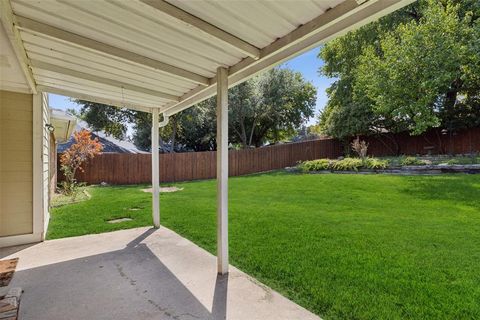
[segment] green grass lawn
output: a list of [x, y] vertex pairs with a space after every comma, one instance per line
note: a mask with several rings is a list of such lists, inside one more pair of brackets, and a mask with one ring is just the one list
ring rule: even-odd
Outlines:
[[[230, 247], [231, 263], [305, 307], [326, 319], [480, 319], [480, 175], [404, 176], [379, 175], [291, 174], [277, 172], [230, 179]], [[53, 209], [48, 239], [109, 231], [151, 224], [151, 195], [140, 191], [142, 186], [88, 188], [92, 198], [84, 202]], [[215, 254], [216, 235], [215, 200], [215, 180], [175, 184], [184, 191], [161, 195], [161, 223]], [[116, 224], [107, 224], [106, 219], [129, 216], [133, 221]]]

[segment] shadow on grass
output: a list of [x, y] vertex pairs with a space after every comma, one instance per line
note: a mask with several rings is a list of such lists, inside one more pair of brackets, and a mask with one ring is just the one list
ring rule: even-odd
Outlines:
[[400, 190], [404, 193], [410, 196], [414, 199], [431, 200], [445, 200], [454, 203], [459, 203], [473, 207], [480, 210], [480, 175], [477, 180], [475, 176], [459, 174], [455, 175], [422, 176], [412, 177], [405, 177], [408, 187]]

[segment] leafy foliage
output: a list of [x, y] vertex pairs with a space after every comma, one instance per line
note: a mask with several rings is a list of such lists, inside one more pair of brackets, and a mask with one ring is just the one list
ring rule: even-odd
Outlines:
[[425, 161], [412, 156], [410, 156], [403, 158], [400, 162], [401, 166], [405, 166], [422, 165], [426, 165], [426, 163]]
[[321, 49], [320, 57], [326, 62], [321, 71], [325, 76], [338, 78], [328, 90], [329, 101], [319, 120], [321, 129], [328, 134], [341, 139], [349, 138], [358, 134], [380, 134], [384, 132], [397, 132], [408, 130], [413, 134], [419, 134], [432, 127], [441, 127], [451, 130], [480, 125], [480, 27], [480, 8], [478, 1], [430, 0], [422, 0], [362, 28], [330, 42]]
[[103, 131], [107, 134], [119, 139], [126, 139], [127, 124], [133, 122], [136, 117], [138, 112], [123, 108], [119, 108], [111, 106], [78, 99], [74, 101], [82, 106], [79, 115], [81, 119], [88, 123], [90, 127], [93, 131]]
[[480, 164], [480, 157], [478, 157], [474, 154], [473, 154], [470, 156], [456, 157], [448, 160], [447, 163], [449, 165], [465, 165], [476, 164]]
[[298, 168], [304, 172], [321, 171], [327, 170], [344, 171], [357, 171], [363, 168], [375, 170], [382, 170], [388, 168], [389, 164], [390, 164], [388, 160], [384, 160], [375, 158], [367, 158], [363, 159], [355, 158], [346, 158], [341, 160], [322, 159], [307, 161], [305, 161], [299, 164]]
[[[314, 114], [314, 109], [316, 102], [316, 88], [310, 83], [305, 81], [300, 72], [294, 72], [288, 69], [275, 68], [254, 79], [258, 81], [258, 98], [255, 100], [259, 102], [255, 106], [255, 115], [251, 117], [253, 134], [253, 141], [250, 141], [250, 145], [259, 146], [268, 140], [272, 142], [277, 142], [291, 137], [300, 126], [303, 123]], [[234, 104], [231, 109], [235, 108]]]
[[316, 171], [328, 170], [332, 168], [333, 160], [325, 159], [319, 159], [317, 160], [305, 161], [301, 163], [300, 163], [299, 167], [303, 172]]
[[[244, 148], [251, 146], [259, 146], [267, 142], [277, 142], [291, 137], [313, 114], [316, 101], [316, 88], [304, 79], [301, 74], [285, 68], [275, 68], [243, 83], [229, 89], [229, 141]], [[184, 149], [197, 151], [214, 150], [216, 133], [216, 98], [211, 98], [171, 117], [168, 125], [160, 130], [160, 143], [163, 149], [172, 152]], [[150, 150], [151, 115], [145, 113], [121, 109], [94, 103], [78, 100], [83, 105], [80, 116], [95, 130], [104, 130], [118, 138], [124, 137], [128, 124], [133, 122], [133, 140], [136, 146], [144, 150]]]
[[61, 166], [61, 171], [63, 172], [65, 179], [62, 184], [63, 190], [65, 194], [74, 196], [79, 186], [75, 178], [76, 170], [84, 171], [82, 165], [89, 160], [93, 158], [102, 151], [102, 145], [99, 143], [97, 138], [91, 140], [91, 133], [87, 130], [84, 129], [78, 132], [74, 132], [74, 137], [75, 143], [70, 146], [66, 151], [62, 153], [60, 160]]
[[341, 160], [335, 161], [332, 166], [333, 170], [344, 171], [357, 171], [363, 166], [363, 162], [361, 159], [355, 158], [348, 158], [348, 157]]
[[382, 170], [388, 168], [390, 164], [388, 160], [383, 160], [376, 158], [365, 158], [363, 164], [366, 168], [374, 170]]

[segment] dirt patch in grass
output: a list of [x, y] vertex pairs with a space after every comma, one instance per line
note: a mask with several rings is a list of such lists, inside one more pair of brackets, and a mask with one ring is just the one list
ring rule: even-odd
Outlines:
[[66, 194], [59, 193], [55, 193], [52, 199], [51, 203], [52, 207], [57, 207], [69, 204], [72, 204], [82, 202], [90, 199], [91, 197], [90, 193], [85, 189], [84, 189], [78, 192], [78, 193], [75, 197], [64, 195]]
[[[181, 191], [184, 189], [182, 188], [178, 188], [174, 186], [169, 186], [171, 187], [161, 187], [160, 189], [160, 193], [168, 193]], [[147, 189], [142, 189], [142, 191], [148, 193], [152, 193], [152, 188], [145, 188]]]
[[123, 218], [119, 218], [115, 219], [107, 220], [107, 223], [113, 224], [115, 223], [119, 223], [128, 221], [132, 221], [133, 220], [132, 218], [124, 217]]

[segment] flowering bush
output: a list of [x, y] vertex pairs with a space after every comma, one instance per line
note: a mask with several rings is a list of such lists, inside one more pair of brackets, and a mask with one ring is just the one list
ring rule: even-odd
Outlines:
[[61, 171], [63, 172], [65, 179], [62, 185], [64, 193], [68, 195], [74, 195], [78, 186], [75, 177], [77, 170], [84, 171], [82, 165], [89, 160], [93, 158], [101, 152], [103, 148], [96, 138], [92, 140], [90, 131], [83, 129], [80, 131], [74, 133], [74, 137], [75, 143], [70, 146], [62, 155], [60, 159], [61, 167]]

